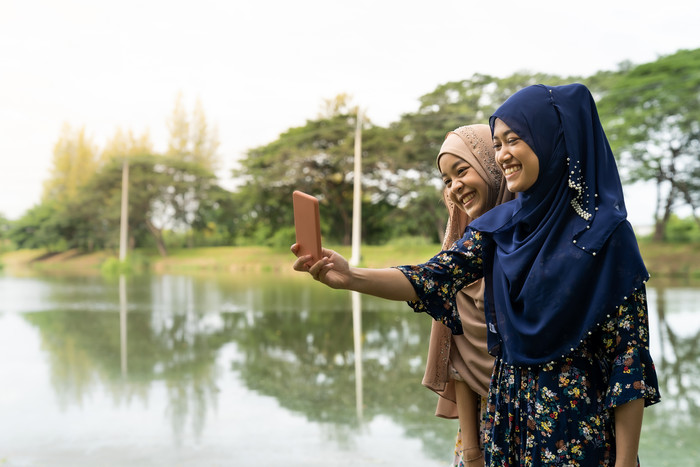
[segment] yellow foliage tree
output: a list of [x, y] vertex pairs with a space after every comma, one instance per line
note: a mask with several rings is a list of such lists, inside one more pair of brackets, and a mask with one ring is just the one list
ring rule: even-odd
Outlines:
[[124, 131], [119, 127], [113, 137], [106, 144], [100, 158], [101, 164], [105, 164], [115, 158], [119, 158], [150, 154], [154, 153], [153, 147], [148, 130], [139, 136], [134, 135], [133, 130]]
[[49, 177], [44, 184], [43, 199], [64, 203], [75, 198], [79, 188], [87, 182], [97, 169], [97, 147], [86, 135], [85, 128], [75, 131], [67, 123], [62, 126], [61, 133], [54, 149], [51, 172]]
[[167, 122], [168, 129], [170, 134], [168, 144], [167, 155], [178, 157], [187, 162], [194, 162], [211, 172], [215, 171], [218, 165], [218, 158], [217, 151], [219, 146], [218, 131], [215, 127], [211, 127], [206, 117], [201, 101], [198, 99], [190, 118], [183, 102], [183, 96], [180, 92], [177, 97], [173, 112]]

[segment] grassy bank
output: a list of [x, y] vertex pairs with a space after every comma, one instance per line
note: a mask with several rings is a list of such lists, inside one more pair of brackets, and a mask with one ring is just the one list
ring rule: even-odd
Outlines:
[[[157, 273], [187, 273], [204, 272], [227, 273], [270, 273], [283, 274], [292, 273], [293, 255], [285, 248], [251, 247], [215, 247], [174, 250], [165, 259], [152, 252], [138, 250], [130, 254], [136, 264]], [[100, 272], [100, 265], [117, 255], [112, 252], [99, 252], [86, 254], [70, 251], [52, 256], [37, 250], [22, 250], [3, 254], [0, 259], [7, 270], [29, 269], [50, 272], [69, 272], [87, 274]], [[653, 277], [667, 277], [700, 279], [700, 243], [663, 244], [641, 241], [640, 247], [648, 269]], [[435, 254], [439, 249], [439, 245], [384, 245], [384, 246], [362, 246], [362, 265], [368, 267], [387, 267], [399, 264], [413, 264], [421, 262]], [[350, 258], [350, 247], [340, 246], [329, 246]]]

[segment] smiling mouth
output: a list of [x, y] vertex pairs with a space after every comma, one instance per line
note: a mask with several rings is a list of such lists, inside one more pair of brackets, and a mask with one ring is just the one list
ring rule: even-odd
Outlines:
[[466, 195], [460, 200], [463, 205], [465, 205], [470, 201], [476, 196], [476, 192], [472, 192]]
[[513, 173], [520, 171], [522, 168], [522, 166], [520, 165], [514, 165], [516, 166], [511, 166], [504, 169], [504, 174], [507, 176]]

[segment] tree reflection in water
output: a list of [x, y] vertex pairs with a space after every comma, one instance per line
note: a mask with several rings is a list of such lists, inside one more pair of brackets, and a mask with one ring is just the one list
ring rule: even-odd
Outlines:
[[700, 317], [696, 308], [697, 289], [667, 288], [662, 284], [649, 291], [650, 317], [656, 316], [658, 320], [657, 326], [652, 326], [652, 332], [658, 335], [659, 349], [651, 348], [654, 355], [662, 402], [645, 411], [641, 446], [640, 450], [649, 464], [663, 466], [688, 465], [691, 458], [697, 459], [700, 454], [700, 448], [696, 441], [700, 436], [700, 405]]
[[[216, 412], [220, 396], [217, 383], [230, 371], [249, 390], [276, 399], [282, 410], [300, 415], [322, 428], [323, 436], [342, 449], [351, 449], [373, 422], [386, 419], [402, 429], [406, 438], [419, 439], [430, 459], [448, 459], [458, 425], [433, 416], [437, 396], [421, 385], [430, 326], [429, 317], [413, 313], [405, 304], [362, 296], [360, 342], [353, 337], [353, 306], [350, 293], [331, 290], [307, 281], [223, 277], [203, 279], [181, 276], [127, 279], [121, 306], [117, 284], [104, 284], [101, 279], [70, 280], [51, 288], [52, 311], [21, 314], [40, 332], [42, 346], [49, 358], [52, 385], [60, 407], [79, 406], [101, 385], [116, 407], [140, 402], [147, 411], [152, 387], [161, 385], [167, 399], [166, 417], [178, 444], [190, 431], [197, 440], [205, 428], [208, 412]], [[684, 303], [682, 289], [649, 288], [651, 331], [659, 337], [652, 342], [662, 393], [662, 402], [646, 411], [640, 456], [645, 465], [687, 465], [688, 453], [700, 455], [694, 441], [700, 437], [700, 342], [700, 322], [694, 306], [699, 289], [693, 288]], [[222, 360], [222, 348], [230, 344], [236, 351], [232, 359]]]
[[428, 316], [414, 315], [405, 304], [381, 302], [363, 296], [363, 303], [368, 302], [384, 310], [364, 310], [362, 317], [362, 373], [364, 377], [362, 384], [362, 417], [358, 417], [356, 402], [355, 360], [350, 293], [334, 292], [344, 297], [345, 309], [328, 300], [329, 309], [312, 312], [301, 307], [301, 312], [276, 311], [266, 307], [267, 312], [249, 313], [249, 319], [239, 321], [235, 340], [244, 358], [233, 363], [233, 370], [238, 372], [248, 388], [275, 398], [284, 409], [304, 414], [308, 420], [324, 425], [328, 437], [343, 447], [351, 446], [353, 436], [362, 432], [362, 423], [369, 423], [376, 417], [387, 417], [403, 428], [408, 436], [421, 439], [427, 451], [437, 458], [445, 458], [452, 448], [456, 425], [433, 416], [436, 398], [420, 384], [423, 375], [429, 328]]
[[216, 407], [218, 393], [216, 359], [221, 346], [229, 343], [231, 331], [227, 326], [234, 325], [211, 315], [204, 317], [192, 307], [189, 300], [177, 301], [177, 295], [188, 295], [188, 287], [175, 292], [171, 287], [164, 291], [156, 287], [152, 292], [154, 296], [169, 294], [169, 299], [180, 304], [175, 307], [152, 306], [153, 312], [141, 302], [128, 308], [128, 314], [120, 309], [120, 314], [81, 309], [25, 313], [24, 318], [39, 329], [43, 348], [48, 354], [50, 360], [51, 382], [61, 407], [65, 408], [71, 404], [82, 405], [84, 398], [92, 393], [97, 385], [103, 386], [105, 392], [111, 396], [115, 407], [137, 400], [148, 410], [149, 392], [153, 384], [162, 383], [167, 393], [167, 416], [170, 421], [177, 444], [181, 443], [185, 429], [190, 428], [195, 439], [199, 438], [206, 421], [207, 410]]

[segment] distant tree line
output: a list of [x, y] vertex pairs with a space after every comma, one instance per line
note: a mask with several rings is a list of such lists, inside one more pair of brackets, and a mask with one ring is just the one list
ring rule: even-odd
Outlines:
[[[352, 211], [354, 138], [359, 109], [349, 96], [342, 94], [323, 102], [319, 114], [302, 126], [289, 129], [268, 144], [248, 150], [232, 175], [239, 183], [234, 191], [224, 190], [214, 174], [218, 161], [218, 133], [207, 121], [200, 103], [188, 115], [180, 95], [167, 125], [171, 135], [166, 153], [154, 153], [148, 134], [137, 135], [119, 130], [101, 151], [86, 136], [84, 131], [65, 127], [54, 149], [53, 168], [41, 202], [14, 222], [0, 216], [0, 239], [16, 248], [44, 248], [50, 251], [116, 249], [118, 244], [122, 169], [126, 160], [129, 165], [129, 247], [156, 248], [164, 256], [171, 247], [263, 244], [277, 246], [288, 245], [294, 240], [291, 193], [295, 188], [316, 195], [321, 201], [322, 231], [325, 243], [350, 244]], [[654, 240], [697, 237], [700, 227], [700, 49], [683, 50], [642, 65], [622, 63], [616, 71], [601, 71], [589, 77], [519, 72], [504, 78], [479, 74], [463, 80], [444, 83], [419, 98], [418, 108], [383, 128], [362, 115], [362, 186], [363, 242], [377, 245], [401, 237], [420, 237], [438, 243], [442, 235], [446, 214], [440, 195], [440, 183], [434, 159], [447, 131], [462, 125], [488, 121], [488, 117], [508, 96], [524, 86], [539, 83], [554, 85], [580, 81], [591, 89], [625, 183], [650, 180], [656, 189], [656, 204], [653, 208]], [[683, 206], [690, 209], [692, 219], [680, 221], [674, 214]]]

